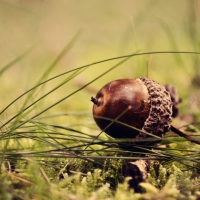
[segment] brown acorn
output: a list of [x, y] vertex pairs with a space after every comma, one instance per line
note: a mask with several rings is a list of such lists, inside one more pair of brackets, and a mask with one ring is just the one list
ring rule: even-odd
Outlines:
[[[165, 88], [165, 87], [154, 81], [150, 79], [146, 78], [137, 78], [135, 79], [121, 79], [113, 81], [107, 84], [100, 89], [95, 98], [93, 96], [90, 100], [94, 103], [93, 108], [93, 113], [94, 119], [98, 126], [105, 132], [109, 135], [115, 138], [136, 138], [138, 139], [150, 137], [150, 136], [142, 132], [135, 129], [136, 128], [155, 135], [160, 137], [170, 129], [172, 118], [172, 103], [171, 98], [169, 92]], [[124, 124], [131, 126], [129, 127], [125, 126]]]
[[[146, 132], [161, 137], [170, 130], [189, 141], [193, 142], [200, 145], [200, 141], [184, 133], [172, 125], [171, 126], [172, 118], [178, 115], [180, 101], [177, 90], [175, 87], [168, 84], [164, 86], [148, 78], [138, 78], [134, 79], [120, 79], [111, 82], [102, 87], [96, 95], [97, 96], [90, 99], [94, 103], [93, 108], [93, 116], [95, 121], [100, 128], [102, 130], [114, 138], [130, 138], [130, 142], [131, 145], [123, 143], [119, 144], [120, 147], [127, 150], [137, 150], [133, 144], [154, 145], [156, 141], [151, 141], [152, 137], [145, 133]], [[143, 159], [132, 162], [124, 163], [122, 167], [122, 174], [124, 178], [129, 177], [130, 178], [128, 182], [130, 187], [134, 189], [135, 192], [141, 192], [141, 188], [140, 183], [146, 181], [147, 174], [149, 170], [150, 161]], [[142, 143], [141, 139], [146, 139]], [[133, 141], [132, 139], [137, 139]]]

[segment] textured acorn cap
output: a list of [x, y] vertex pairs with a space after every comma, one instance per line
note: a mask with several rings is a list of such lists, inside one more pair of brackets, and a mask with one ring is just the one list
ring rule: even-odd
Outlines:
[[[154, 81], [150, 79], [146, 78], [139, 78], [146, 86], [149, 93], [150, 109], [149, 115], [145, 122], [143, 128], [141, 129], [149, 133], [162, 137], [162, 135], [170, 130], [170, 128], [172, 120], [172, 103], [170, 94], [165, 88], [165, 87]], [[150, 137], [144, 133], [140, 133], [137, 138], [141, 138]]]

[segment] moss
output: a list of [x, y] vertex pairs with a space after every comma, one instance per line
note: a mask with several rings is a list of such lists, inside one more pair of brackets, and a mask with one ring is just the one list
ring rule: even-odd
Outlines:
[[[164, 163], [154, 162], [150, 167], [150, 171], [148, 177], [148, 182], [150, 183], [162, 191], [163, 189], [167, 187], [168, 189], [173, 188], [177, 188], [175, 189], [179, 191], [179, 196], [178, 194], [177, 199], [182, 200], [191, 199], [196, 199], [197, 195], [199, 195], [200, 191], [199, 187], [200, 183], [200, 179], [197, 175], [195, 170], [194, 169], [190, 169], [186, 167], [184, 169], [183, 165], [181, 170], [180, 165], [180, 163], [173, 162], [169, 163]], [[171, 182], [172, 183], [168, 184], [170, 180]]]

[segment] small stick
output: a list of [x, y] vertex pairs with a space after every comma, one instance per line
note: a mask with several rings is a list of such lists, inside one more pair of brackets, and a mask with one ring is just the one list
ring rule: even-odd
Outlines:
[[200, 140], [198, 140], [194, 138], [189, 135], [186, 134], [172, 125], [171, 126], [171, 131], [172, 131], [182, 137], [183, 137], [188, 140], [192, 142], [200, 145]]
[[150, 162], [146, 160], [143, 160], [139, 159], [141, 160], [137, 160], [134, 162], [130, 162], [123, 164], [122, 169], [122, 174], [124, 178], [129, 177], [130, 177], [130, 180], [128, 182], [130, 188], [133, 188], [136, 193], [141, 192], [142, 190], [140, 183], [145, 182], [147, 177], [147, 172], [148, 174]]

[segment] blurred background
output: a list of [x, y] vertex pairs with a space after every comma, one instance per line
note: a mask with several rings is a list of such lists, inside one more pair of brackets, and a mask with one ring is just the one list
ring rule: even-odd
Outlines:
[[[31, 48], [30, 52], [21, 59], [13, 64], [9, 69], [2, 74], [0, 79], [1, 93], [0, 109], [2, 109], [18, 96], [35, 85], [43, 74], [77, 33], [80, 33], [70, 49], [62, 59], [58, 62], [56, 66], [48, 75], [46, 79], [75, 68], [95, 62], [114, 57], [135, 53], [165, 51], [200, 51], [200, 8], [200, 4], [198, 0], [178, 0], [174, 1], [146, 0], [135, 1], [131, 0], [120, 1], [112, 0], [91, 0], [79, 1], [75, 0], [71, 1], [67, 0], [37, 0], [33, 1], [21, 0], [0, 0], [0, 70], [19, 56]], [[199, 55], [191, 54], [171, 54], [153, 54], [133, 57], [112, 71], [90, 85], [91, 92], [86, 89], [82, 90], [53, 108], [48, 112], [54, 113], [71, 111], [90, 110], [92, 106], [90, 101], [90, 97], [95, 95], [94, 91], [98, 90], [109, 81], [120, 78], [134, 78], [142, 76], [147, 76], [163, 84], [170, 83], [177, 87], [183, 100], [181, 107], [181, 114], [192, 113], [198, 118], [199, 114], [199, 91], [200, 79]], [[43, 100], [38, 107], [35, 107], [34, 112], [36, 113], [42, 108], [50, 105], [79, 88], [83, 84], [87, 83], [122, 60], [114, 60], [89, 67], [74, 79]], [[0, 119], [3, 121], [10, 115], [17, 112], [23, 101], [23, 97], [6, 111], [5, 115]], [[62, 81], [62, 77], [46, 84], [39, 91], [40, 95], [48, 91], [57, 84]]]

